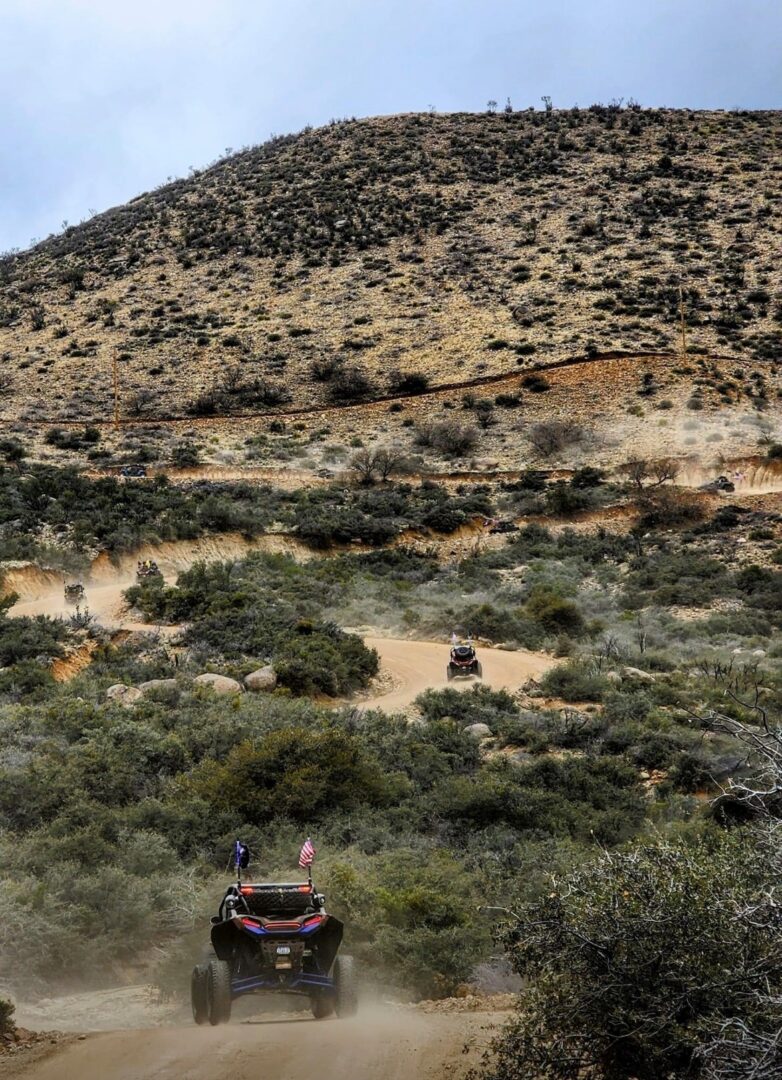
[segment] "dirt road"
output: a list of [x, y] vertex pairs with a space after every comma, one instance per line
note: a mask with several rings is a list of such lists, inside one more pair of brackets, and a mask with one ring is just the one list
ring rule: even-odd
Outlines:
[[52, 1050], [52, 1055], [41, 1060], [0, 1065], [0, 1077], [19, 1077], [25, 1080], [249, 1080], [313, 1080], [457, 1080], [479, 1061], [481, 1052], [506, 1016], [500, 1013], [425, 1013], [418, 1010], [376, 1006], [353, 1019], [316, 1021], [308, 1017], [256, 1018], [215, 1028], [187, 1026], [99, 1033]]
[[[166, 637], [177, 633], [178, 627], [154, 626], [132, 620], [124, 604], [123, 592], [134, 583], [137, 560], [151, 558], [157, 562], [167, 581], [175, 581], [177, 574], [201, 560], [240, 558], [253, 550], [283, 552], [302, 557], [302, 552], [290, 537], [271, 535], [249, 542], [239, 536], [225, 535], [145, 547], [112, 563], [104, 554], [94, 561], [85, 577], [85, 606], [104, 626], [117, 629], [155, 631]], [[362, 708], [381, 708], [387, 712], [404, 711], [424, 689], [448, 686], [464, 691], [476, 683], [473, 679], [446, 681], [448, 646], [444, 643], [369, 636], [365, 638], [368, 645], [377, 649], [381, 660], [383, 690], [360, 702]], [[20, 598], [10, 611], [11, 616], [47, 615], [54, 617], [67, 617], [76, 609], [64, 601], [64, 574], [27, 564], [6, 571], [2, 584], [5, 592], [16, 592]], [[516, 652], [482, 649], [480, 653], [484, 673], [483, 682], [495, 689], [516, 690], [531, 677], [538, 677], [550, 667], [553, 661], [544, 655], [521, 650]], [[73, 675], [90, 659], [87, 654], [73, 669]], [[304, 557], [314, 557], [305, 548]]]
[[[448, 682], [446, 675], [449, 647], [443, 643], [372, 637], [365, 637], [366, 644], [378, 651], [381, 661], [381, 669], [388, 672], [392, 685], [390, 691], [361, 701], [361, 708], [380, 708], [387, 712], [402, 711], [426, 688], [442, 689], [447, 686], [459, 690], [466, 690], [477, 684], [475, 679], [458, 679]], [[483, 683], [494, 689], [518, 690], [530, 677], [538, 678], [556, 662], [550, 657], [524, 650], [508, 651], [493, 649], [478, 649], [483, 668]]]

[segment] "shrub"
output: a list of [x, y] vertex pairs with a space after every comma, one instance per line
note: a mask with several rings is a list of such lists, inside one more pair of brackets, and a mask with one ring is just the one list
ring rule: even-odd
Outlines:
[[274, 648], [274, 663], [280, 684], [299, 694], [324, 694], [334, 697], [346, 694], [365, 685], [378, 671], [379, 663], [376, 651], [368, 649], [357, 635], [308, 630], [283, 637]]
[[[605, 855], [557, 881], [540, 900], [525, 907], [504, 937], [514, 968], [530, 985], [520, 996], [518, 1016], [496, 1042], [489, 1080], [524, 1080], [531, 1076], [568, 1080], [585, 1074], [600, 1080], [697, 1076], [747, 1078], [753, 1075], [752, 1038], [770, 1034], [779, 1028], [778, 996], [782, 987], [780, 921], [770, 913], [780, 867], [779, 843], [767, 834], [759, 843], [736, 834], [697, 841], [660, 842], [623, 853]], [[728, 1069], [724, 1039], [735, 1034], [740, 1068]], [[778, 1055], [767, 1072], [769, 1078], [779, 1066]]]
[[332, 398], [337, 401], [346, 402], [356, 401], [370, 397], [376, 390], [371, 380], [361, 369], [354, 365], [340, 364], [334, 370], [329, 380], [329, 392]]
[[437, 423], [423, 425], [418, 429], [416, 441], [421, 445], [429, 446], [447, 456], [452, 457], [461, 457], [473, 451], [477, 445], [479, 437], [478, 429], [474, 425], [460, 423], [456, 420], [448, 420]]
[[190, 776], [181, 780], [179, 790], [182, 797], [197, 797], [218, 812], [227, 810], [249, 824], [262, 824], [278, 816], [306, 823], [335, 810], [354, 810], [363, 805], [384, 805], [394, 793], [393, 783], [355, 737], [338, 730], [312, 732], [298, 726], [270, 733], [259, 743], [244, 742], [232, 749], [223, 763], [208, 759], [196, 768]]
[[171, 461], [174, 466], [180, 468], [188, 468], [198, 466], [201, 462], [201, 455], [199, 447], [192, 443], [185, 441], [174, 446], [171, 452]]
[[578, 636], [584, 633], [585, 626], [581, 611], [575, 603], [542, 586], [537, 586], [532, 591], [525, 607], [526, 614], [540, 624], [547, 633], [556, 633], [565, 632], [572, 636]]
[[545, 457], [550, 457], [573, 445], [580, 443], [584, 437], [584, 431], [577, 425], [562, 421], [553, 420], [540, 422], [532, 427], [529, 433], [530, 441], [537, 452]]
[[605, 680], [587, 666], [577, 661], [556, 666], [544, 674], [540, 681], [542, 689], [549, 694], [567, 701], [601, 701], [607, 686]]
[[389, 390], [396, 395], [411, 395], [423, 393], [427, 390], [430, 382], [429, 378], [424, 372], [402, 372], [397, 370], [392, 373], [389, 379]]
[[0, 998], [0, 1038], [4, 1036], [12, 1034], [15, 1029], [14, 1018], [15, 1007], [12, 1002], [6, 999]]
[[49, 430], [44, 437], [46, 443], [59, 449], [72, 450], [78, 450], [93, 446], [100, 441], [100, 431], [95, 427], [85, 426], [83, 430], [69, 429], [65, 430], [56, 427]]
[[522, 385], [532, 393], [544, 393], [551, 389], [550, 384], [546, 378], [539, 374], [531, 374], [522, 379]]

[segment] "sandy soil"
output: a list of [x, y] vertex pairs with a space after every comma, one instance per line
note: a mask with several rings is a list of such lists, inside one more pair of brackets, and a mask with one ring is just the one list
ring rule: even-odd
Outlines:
[[[366, 644], [378, 650], [382, 666], [391, 676], [392, 690], [360, 702], [361, 709], [380, 708], [387, 712], [404, 710], [423, 691], [429, 688], [441, 689], [448, 686], [458, 690], [466, 690], [477, 684], [476, 678], [456, 679], [449, 683], [446, 676], [449, 646], [443, 643], [372, 637], [365, 637]], [[537, 678], [556, 662], [550, 657], [524, 650], [513, 651], [480, 648], [479, 655], [483, 668], [483, 683], [495, 689], [517, 690], [530, 678]]]
[[[144, 546], [131, 553], [112, 560], [104, 554], [95, 559], [84, 578], [85, 598], [83, 604], [100, 622], [108, 626], [121, 626], [127, 629], [155, 629], [140, 623], [128, 622], [121, 594], [136, 582], [136, 569], [138, 560], [155, 559], [168, 583], [173, 583], [179, 573], [191, 567], [195, 562], [238, 559], [253, 551], [293, 554], [299, 560], [313, 558], [313, 552], [288, 535], [267, 534], [249, 542], [237, 533], [202, 537], [194, 541], [179, 541]], [[2, 583], [3, 593], [16, 592], [20, 599], [9, 612], [16, 616], [43, 614], [68, 617], [76, 608], [64, 601], [64, 583], [77, 579], [72, 575], [42, 569], [32, 564], [5, 569]]]
[[347, 1077], [362, 1080], [457, 1080], [479, 1061], [480, 1054], [505, 1017], [503, 1013], [427, 1014], [419, 1010], [378, 1006], [362, 1010], [355, 1019], [316, 1021], [307, 1016], [259, 1017], [219, 1027], [173, 1026], [96, 1034], [53, 1048], [45, 1060], [11, 1061], [0, 1065], [0, 1076], [16, 1076], [31, 1080], [226, 1080], [257, 1080], [261, 1076], [277, 1080], [343, 1080]]

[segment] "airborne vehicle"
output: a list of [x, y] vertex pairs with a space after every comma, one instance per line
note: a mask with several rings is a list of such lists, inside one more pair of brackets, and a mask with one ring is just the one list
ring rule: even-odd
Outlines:
[[447, 668], [447, 677], [449, 681], [458, 677], [468, 677], [475, 676], [482, 679], [482, 666], [477, 657], [475, 647], [470, 639], [465, 642], [452, 644], [449, 661]]
[[194, 967], [190, 984], [192, 1009], [195, 1023], [216, 1025], [229, 1021], [233, 1001], [242, 996], [261, 993], [296, 995], [309, 998], [310, 1010], [316, 1019], [353, 1016], [357, 1010], [356, 984], [352, 957], [337, 955], [343, 937], [343, 923], [326, 911], [324, 896], [316, 891], [310, 875], [306, 882], [272, 883], [243, 883], [241, 873], [249, 864], [249, 848], [237, 841], [236, 861], [237, 881], [227, 888], [217, 915], [212, 917], [211, 940], [214, 957]]

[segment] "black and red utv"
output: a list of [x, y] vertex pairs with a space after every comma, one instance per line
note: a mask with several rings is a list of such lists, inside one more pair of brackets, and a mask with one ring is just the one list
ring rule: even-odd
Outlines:
[[352, 957], [337, 955], [343, 937], [343, 923], [325, 911], [325, 897], [315, 891], [311, 881], [302, 883], [245, 883], [240, 881], [228, 888], [216, 916], [212, 918], [211, 940], [215, 958], [194, 967], [191, 983], [192, 1011], [196, 1023], [216, 1025], [230, 1020], [232, 1002], [240, 996], [259, 993], [293, 994], [308, 997], [313, 1016], [320, 1020], [335, 1014], [339, 1017], [353, 1016], [357, 1009], [357, 996]]

